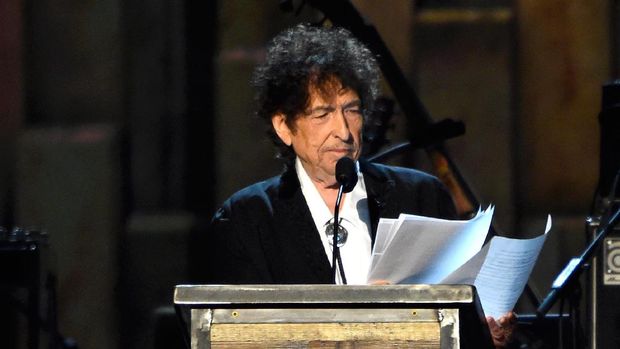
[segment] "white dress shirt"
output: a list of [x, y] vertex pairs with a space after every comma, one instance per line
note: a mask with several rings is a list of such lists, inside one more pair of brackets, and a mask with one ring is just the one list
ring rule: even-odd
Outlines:
[[[351, 192], [343, 195], [339, 216], [341, 220], [340, 225], [349, 233], [344, 245], [340, 247], [340, 252], [347, 283], [362, 285], [367, 283], [367, 276], [371, 260], [370, 220], [369, 215], [366, 190], [362, 173], [359, 170], [359, 163], [356, 162], [358, 177], [358, 182]], [[302, 192], [309, 208], [322, 242], [328, 259], [332, 264], [332, 246], [326, 234], [326, 224], [334, 220], [330, 209], [322, 198], [318, 190], [302, 166], [301, 161], [297, 158], [295, 164]], [[337, 272], [336, 284], [342, 284], [340, 273]]]

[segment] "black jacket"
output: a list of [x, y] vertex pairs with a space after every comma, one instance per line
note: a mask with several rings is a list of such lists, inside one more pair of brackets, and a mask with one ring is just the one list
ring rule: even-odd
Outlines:
[[[284, 174], [250, 186], [232, 195], [215, 214], [206, 237], [206, 246], [204, 257], [207, 277], [206, 282], [213, 284], [321, 284], [332, 283], [331, 267], [309, 209], [303, 196], [295, 170], [293, 169]], [[415, 170], [361, 162], [361, 168], [366, 186], [371, 224], [371, 237], [373, 244], [379, 218], [397, 218], [400, 213], [404, 213], [443, 218], [454, 218], [456, 214], [451, 197], [437, 178]]]

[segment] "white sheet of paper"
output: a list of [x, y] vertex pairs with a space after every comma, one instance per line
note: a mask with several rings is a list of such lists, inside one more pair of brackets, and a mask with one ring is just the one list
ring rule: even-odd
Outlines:
[[388, 243], [392, 238], [395, 231], [393, 228], [396, 223], [397, 223], [398, 219], [393, 219], [381, 218], [378, 224], [377, 231], [374, 242], [372, 255], [373, 255], [371, 262], [370, 270], [372, 270], [379, 258], [383, 253]]
[[373, 249], [373, 259], [367, 282], [386, 281], [394, 284], [399, 283], [416, 283], [431, 284], [438, 283], [473, 256], [479, 251], [488, 232], [494, 209], [490, 207], [483, 212], [479, 212], [473, 219], [465, 221], [446, 220], [412, 215], [401, 215], [396, 222], [388, 221], [378, 224], [384, 228], [377, 230], [376, 242], [381, 241], [379, 246]]
[[477, 289], [485, 314], [496, 318], [513, 309], [525, 286], [544, 243], [547, 234], [551, 227], [551, 217], [548, 216], [544, 234], [531, 239], [513, 239], [502, 237], [493, 237], [489, 244], [488, 252], [474, 283]]
[[476, 286], [485, 314], [497, 318], [513, 309], [526, 284], [552, 224], [550, 215], [548, 216], [544, 234], [531, 239], [514, 239], [496, 236], [481, 248], [491, 223], [494, 208], [492, 206], [469, 221], [452, 221], [413, 215], [402, 215], [397, 219], [381, 219], [377, 231], [368, 283], [383, 280], [391, 283], [460, 284], [468, 284]]
[[474, 285], [477, 276], [480, 271], [488, 253], [490, 245], [490, 243], [486, 243], [479, 252], [475, 254], [472, 258], [441, 281], [442, 284], [459, 284]]

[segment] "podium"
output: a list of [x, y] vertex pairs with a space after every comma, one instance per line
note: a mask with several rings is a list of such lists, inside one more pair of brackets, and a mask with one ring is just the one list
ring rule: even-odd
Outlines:
[[396, 285], [374, 286], [330, 285], [180, 285], [175, 287], [174, 302], [178, 316], [186, 329], [187, 342], [192, 349], [219, 348], [438, 348], [494, 348], [475, 288], [468, 285]]

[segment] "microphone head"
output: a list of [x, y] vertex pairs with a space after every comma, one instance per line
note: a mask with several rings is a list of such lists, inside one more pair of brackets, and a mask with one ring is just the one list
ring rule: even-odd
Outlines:
[[355, 186], [358, 180], [358, 177], [354, 160], [348, 157], [343, 157], [337, 161], [335, 169], [335, 173], [337, 181], [343, 188], [343, 192], [346, 193], [351, 192]]

